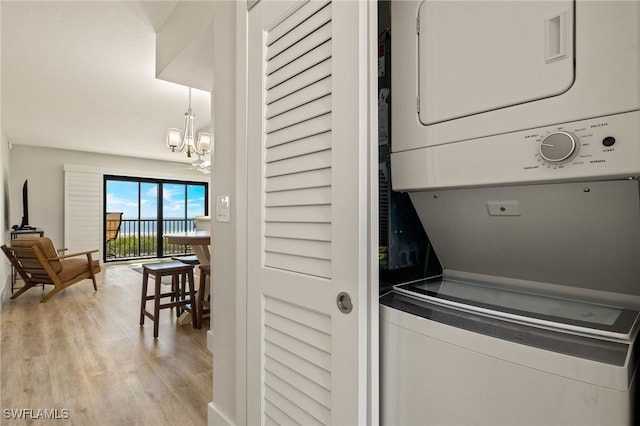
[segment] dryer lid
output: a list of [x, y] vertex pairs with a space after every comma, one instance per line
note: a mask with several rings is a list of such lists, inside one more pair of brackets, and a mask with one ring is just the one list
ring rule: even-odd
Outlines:
[[638, 180], [586, 182], [413, 192], [411, 198], [443, 268], [450, 271], [552, 284], [610, 293], [640, 296], [640, 191]]
[[423, 1], [418, 10], [418, 53], [419, 116], [422, 124], [427, 125], [558, 95], [569, 89], [574, 82], [574, 2], [569, 0], [548, 2], [532, 1], [521, 2], [451, 1]]

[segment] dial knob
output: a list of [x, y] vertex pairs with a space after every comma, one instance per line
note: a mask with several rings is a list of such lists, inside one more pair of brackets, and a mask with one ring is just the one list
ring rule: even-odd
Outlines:
[[540, 156], [547, 162], [557, 164], [569, 161], [577, 152], [579, 148], [579, 140], [573, 133], [561, 131], [551, 133], [544, 138], [539, 147]]

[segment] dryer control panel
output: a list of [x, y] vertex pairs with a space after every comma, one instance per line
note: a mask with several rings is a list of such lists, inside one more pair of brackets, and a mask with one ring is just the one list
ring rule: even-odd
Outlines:
[[631, 135], [625, 131], [623, 123], [619, 122], [619, 118], [624, 118], [624, 115], [587, 120], [560, 126], [542, 129], [525, 134], [523, 138], [525, 144], [532, 145], [533, 156], [531, 164], [523, 163], [523, 170], [534, 170], [539, 168], [556, 169], [571, 167], [601, 167], [606, 164], [624, 162], [624, 156], [638, 156], [637, 142]]
[[465, 140], [392, 154], [392, 180], [395, 191], [406, 191], [435, 188], [458, 187], [467, 187], [502, 184], [584, 180], [589, 179], [640, 177], [640, 171], [640, 110], [615, 115], [543, 127], [535, 129]]

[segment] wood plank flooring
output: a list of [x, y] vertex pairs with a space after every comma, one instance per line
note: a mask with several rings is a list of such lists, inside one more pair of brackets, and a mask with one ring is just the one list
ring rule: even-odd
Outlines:
[[[53, 424], [100, 425], [207, 425], [207, 405], [212, 399], [212, 355], [206, 347], [206, 334], [210, 322], [207, 318], [199, 331], [188, 325], [177, 325], [174, 310], [165, 309], [160, 312], [159, 339], [153, 340], [153, 322], [147, 318], [143, 327], [139, 326], [139, 307], [142, 275], [126, 265], [106, 265], [98, 277], [98, 292], [94, 292], [90, 279], [73, 285], [43, 304], [39, 303], [43, 291], [33, 288], [13, 301], [5, 300], [0, 313], [0, 425]], [[20, 413], [6, 410], [22, 410], [23, 419], [15, 419]], [[58, 417], [58, 420], [43, 420], [43, 416]]]

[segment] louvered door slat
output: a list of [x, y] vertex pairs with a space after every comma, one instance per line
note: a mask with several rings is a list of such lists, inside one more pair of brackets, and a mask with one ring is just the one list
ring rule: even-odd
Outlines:
[[305, 425], [322, 425], [323, 423], [286, 398], [275, 389], [270, 386], [270, 383], [265, 381], [265, 399], [275, 405], [282, 409], [292, 418], [294, 419], [294, 424]]
[[264, 415], [265, 417], [264, 422], [265, 426], [295, 425], [296, 424], [293, 418], [289, 417], [286, 413], [276, 406], [268, 401], [265, 401]]
[[322, 187], [331, 185], [331, 168], [325, 168], [323, 169], [299, 172], [292, 175], [291, 174], [281, 175], [270, 178], [265, 187], [265, 192], [271, 192], [296, 189]]
[[272, 360], [280, 362], [299, 374], [303, 375], [311, 381], [326, 389], [330, 390], [331, 384], [331, 376], [329, 370], [324, 369], [291, 352], [285, 350], [280, 347], [269, 342], [265, 342], [265, 362], [269, 362]]
[[327, 41], [306, 53], [269, 75], [267, 81], [267, 89], [270, 89], [296, 76], [331, 57], [331, 52], [332, 46], [330, 41]]
[[283, 380], [279, 377], [267, 372], [266, 374], [265, 381], [269, 383], [269, 386], [297, 407], [321, 424], [326, 424], [326, 422], [330, 417], [330, 410], [326, 407], [319, 403], [300, 391], [290, 383]]
[[283, 207], [271, 207], [266, 209], [265, 216], [266, 222], [279, 222], [290, 223], [298, 222], [303, 223], [305, 222], [330, 223], [331, 219], [331, 213], [330, 206], [287, 206]]
[[283, 254], [288, 254], [298, 256], [310, 257], [312, 258], [330, 260], [331, 258], [331, 245], [327, 242], [311, 241], [295, 239], [284, 239], [270, 238], [265, 244], [265, 250], [268, 252], [275, 252]]
[[318, 8], [311, 6], [308, 4], [299, 9], [297, 13], [291, 16], [289, 22], [281, 27], [292, 27], [285, 33], [280, 34], [281, 30], [277, 32], [276, 38], [273, 38], [274, 34], [270, 32], [267, 42], [267, 60], [269, 64], [276, 60], [276, 56], [280, 55], [284, 51], [296, 51], [298, 45], [306, 41], [309, 35], [317, 31], [317, 30], [331, 21], [331, 3], [326, 4]]
[[270, 327], [265, 330], [265, 340], [290, 352], [295, 353], [318, 367], [328, 370], [330, 369], [331, 362], [330, 353], [321, 351], [305, 342], [290, 338], [290, 336]]
[[267, 178], [272, 178], [285, 175], [289, 175], [316, 170], [330, 168], [331, 164], [331, 150], [326, 150], [309, 154], [273, 162], [266, 164], [266, 174]]
[[305, 70], [299, 74], [283, 82], [267, 91], [265, 99], [267, 105], [304, 88], [331, 75], [331, 62], [330, 57], [312, 67]]
[[329, 95], [327, 95], [281, 114], [267, 121], [266, 133], [270, 133], [285, 128], [328, 113], [331, 111], [331, 99]]
[[[310, 346], [310, 349], [323, 353], [330, 353], [331, 346], [330, 335], [323, 330], [308, 326], [307, 324], [289, 319], [273, 311], [265, 310], [265, 327], [277, 330], [287, 337], [291, 342], [296, 341], [303, 342]], [[279, 346], [301, 357], [302, 352], [294, 351], [290, 349], [294, 346], [287, 346], [287, 340], [284, 340], [285, 344]]]
[[326, 132], [331, 131], [331, 114], [326, 114], [306, 121], [266, 135], [266, 143], [267, 147], [277, 146], [281, 144], [303, 139], [310, 136]]
[[311, 396], [322, 405], [329, 408], [331, 403], [330, 399], [331, 395], [327, 389], [310, 380], [305, 376], [298, 373], [291, 369], [287, 366], [273, 359], [269, 358], [265, 365], [265, 370], [291, 383], [295, 383], [297, 388], [301, 391]]
[[272, 28], [270, 28], [267, 34], [266, 43], [267, 47], [271, 45], [293, 29], [298, 25], [303, 22], [331, 2], [328, 0], [323, 1], [311, 1], [306, 3], [299, 8], [285, 19]]
[[[315, 365], [328, 371], [331, 369], [331, 353], [319, 351], [317, 349], [301, 341], [293, 339], [281, 332], [270, 328], [265, 330], [265, 340], [292, 353], [294, 353]], [[278, 367], [271, 368], [265, 365], [265, 369], [273, 371], [276, 375], [280, 375]], [[293, 380], [301, 381], [301, 376], [297, 375], [293, 376], [293, 371], [290, 375]], [[315, 389], [310, 386], [306, 386], [312, 390]], [[317, 383], [315, 386], [320, 389]], [[273, 366], [273, 362], [270, 364]], [[309, 381], [307, 383], [313, 383]]]
[[269, 104], [267, 108], [266, 117], [268, 119], [272, 118], [278, 115], [314, 100], [327, 95], [331, 93], [331, 77], [326, 77], [321, 80], [292, 93], [287, 96]]
[[318, 134], [306, 138], [275, 146], [268, 150], [265, 158], [265, 162], [268, 163], [305, 154], [322, 151], [331, 148], [331, 135], [328, 131], [324, 133]]
[[293, 238], [324, 241], [331, 241], [331, 223], [297, 223], [293, 221], [289, 223], [271, 223], [267, 222], [265, 225], [265, 236], [268, 237]]
[[[270, 312], [293, 321], [302, 323], [311, 328], [326, 333], [331, 327], [330, 318], [325, 314], [315, 311], [311, 311], [298, 305], [282, 300], [274, 298], [269, 298], [269, 303], [265, 305], [265, 312]], [[300, 320], [300, 318], [304, 318], [304, 320]]]
[[318, 27], [313, 29], [313, 31], [300, 40], [289, 49], [279, 54], [269, 61], [266, 71], [267, 75], [269, 75], [277, 71], [283, 67], [306, 53], [329, 40], [331, 37], [330, 27], [327, 25], [328, 21], [321, 22]]
[[314, 258], [269, 252], [265, 252], [265, 259], [264, 264], [268, 267], [307, 275], [317, 277], [327, 278], [331, 276], [331, 262], [326, 260]]
[[276, 206], [285, 206], [316, 205], [327, 205], [331, 203], [331, 189], [328, 187], [324, 187], [320, 188], [307, 188], [298, 190], [294, 190], [274, 192], [266, 194], [265, 201], [265, 207]]

